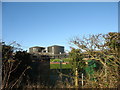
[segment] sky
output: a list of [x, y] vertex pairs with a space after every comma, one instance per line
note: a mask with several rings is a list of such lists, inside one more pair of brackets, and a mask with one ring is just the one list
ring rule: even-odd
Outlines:
[[105, 34], [109, 32], [118, 32], [118, 3], [116, 2], [55, 2], [15, 2], [3, 2], [2, 5], [2, 40], [9, 44], [10, 43], [14, 41], [15, 41], [20, 44], [24, 50], [28, 50], [29, 47], [36, 46], [40, 46], [47, 47], [53, 45], [58, 45], [65, 46], [65, 50], [70, 50], [69, 46], [69, 41], [76, 36], [82, 37], [83, 35], [94, 34], [102, 33]]

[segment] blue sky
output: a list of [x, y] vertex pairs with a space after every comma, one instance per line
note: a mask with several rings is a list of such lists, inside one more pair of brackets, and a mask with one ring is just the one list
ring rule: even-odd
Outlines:
[[78, 2], [63, 2], [59, 3], [49, 2], [22, 2], [15, 2], [17, 3], [4, 2], [2, 5], [2, 36], [3, 34], [2, 39], [7, 43], [9, 43], [15, 41], [22, 45], [22, 48], [26, 50], [30, 47], [35, 46], [45, 46], [45, 47], [53, 45], [60, 45], [65, 46], [65, 49], [68, 50], [70, 45], [68, 44], [69, 40], [75, 36], [83, 37], [82, 36], [82, 35], [95, 34], [101, 33], [116, 32], [118, 31], [118, 3], [116, 2]]

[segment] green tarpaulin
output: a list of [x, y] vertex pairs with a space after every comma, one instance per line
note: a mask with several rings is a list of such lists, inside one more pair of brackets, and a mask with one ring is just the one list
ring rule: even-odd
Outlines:
[[89, 76], [91, 80], [94, 80], [93, 75], [95, 71], [95, 68], [98, 68], [100, 66], [97, 61], [93, 60], [86, 60], [87, 63], [88, 61], [88, 63], [84, 69], [87, 76]]

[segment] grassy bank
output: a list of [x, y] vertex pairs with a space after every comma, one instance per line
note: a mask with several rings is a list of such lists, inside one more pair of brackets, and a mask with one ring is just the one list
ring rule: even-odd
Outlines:
[[62, 58], [64, 59], [50, 59], [50, 62], [60, 62], [60, 60], [62, 60], [64, 62], [69, 62], [71, 60], [68, 58]]
[[[64, 59], [51, 59], [50, 62], [60, 62], [60, 60], [62, 60], [62, 62], [69, 62], [71, 60], [68, 58], [62, 58]], [[50, 64], [50, 69], [60, 69], [60, 64]], [[62, 64], [62, 69], [71, 69], [71, 65], [69, 64]]]
[[[50, 69], [60, 69], [60, 64], [50, 64]], [[71, 69], [71, 65], [69, 64], [62, 64], [62, 69]]]

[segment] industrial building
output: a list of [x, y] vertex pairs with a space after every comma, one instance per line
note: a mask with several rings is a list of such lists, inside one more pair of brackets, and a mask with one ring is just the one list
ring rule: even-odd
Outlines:
[[54, 46], [51, 46], [47, 47], [47, 52], [50, 54], [63, 54], [64, 52], [64, 46], [52, 45]]
[[45, 47], [42, 47], [37, 46], [29, 48], [29, 53], [41, 53], [46, 52], [45, 49]]
[[51, 46], [47, 47], [47, 50], [45, 50], [45, 47], [41, 47], [37, 46], [29, 48], [29, 53], [41, 53], [54, 54], [63, 54], [64, 52], [64, 46], [52, 45], [54, 46]]
[[[55, 45], [47, 47], [47, 49], [46, 51], [45, 47], [41, 47], [37, 46], [29, 48], [29, 53], [34, 54], [32, 55], [38, 58], [36, 58], [37, 60], [41, 58], [42, 55], [47, 56], [49, 56], [51, 58], [64, 58], [68, 56], [64, 51], [64, 46]], [[47, 58], [47, 57], [46, 56], [46, 58]]]

